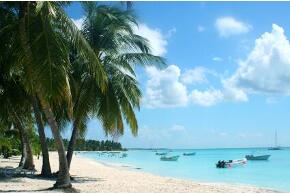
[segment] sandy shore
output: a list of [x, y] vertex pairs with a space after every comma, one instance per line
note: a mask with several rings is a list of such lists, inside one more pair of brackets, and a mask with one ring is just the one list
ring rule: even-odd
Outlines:
[[[73, 187], [81, 192], [180, 192], [184, 193], [193, 192], [249, 192], [253, 193], [260, 192], [275, 192], [272, 190], [259, 188], [250, 186], [214, 183], [199, 183], [191, 181], [158, 176], [136, 170], [133, 170], [126, 167], [113, 167], [88, 159], [77, 156], [74, 156], [71, 169], [71, 175], [76, 178], [73, 182]], [[19, 191], [26, 192], [31, 192], [35, 191], [40, 192], [52, 192], [51, 190], [45, 190], [54, 184], [54, 180], [46, 180], [38, 178], [14, 178], [6, 179], [0, 178], [0, 192], [15, 192]], [[0, 168], [7, 166], [11, 166], [16, 167], [19, 161], [19, 157], [8, 160], [0, 159]], [[53, 171], [57, 171], [58, 166], [57, 157], [57, 153], [50, 153], [50, 158], [52, 169]], [[35, 159], [35, 164], [38, 174], [41, 169], [41, 158], [39, 159]]]

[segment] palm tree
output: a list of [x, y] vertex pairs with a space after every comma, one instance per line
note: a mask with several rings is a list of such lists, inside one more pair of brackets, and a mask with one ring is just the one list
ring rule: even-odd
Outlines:
[[[17, 16], [11, 12], [15, 9], [12, 7], [17, 7], [16, 3], [3, 3], [0, 7], [1, 20], [0, 21], [1, 36], [0, 40], [2, 44], [2, 47], [0, 47], [1, 57], [2, 61], [1, 63], [1, 67], [6, 67], [6, 70], [12, 65], [17, 63], [18, 56], [14, 56], [14, 54], [13, 50], [18, 48], [19, 46], [19, 40], [15, 38], [15, 33], [16, 29], [14, 29], [14, 33], [13, 34], [9, 34], [13, 30], [6, 30], [13, 27], [13, 24], [17, 22]], [[49, 159], [46, 142], [45, 141], [45, 135], [44, 131], [43, 124], [41, 121], [41, 118], [39, 118], [40, 113], [38, 112], [39, 108], [36, 103], [36, 96], [32, 97], [32, 102], [34, 110], [34, 114], [36, 118], [41, 145], [43, 158], [43, 163], [42, 168], [41, 175], [46, 176], [50, 176], [51, 172], [49, 161]], [[7, 47], [12, 47], [10, 46], [15, 46], [10, 49], [7, 49]], [[25, 151], [22, 155], [24, 156]], [[23, 156], [22, 159], [24, 158]]]
[[[73, 71], [71, 80], [71, 84], [73, 100], [73, 114], [72, 135], [68, 147], [67, 155], [68, 165], [70, 166], [73, 154], [74, 146], [79, 133], [85, 131], [86, 127], [86, 123], [90, 116], [95, 116], [100, 119], [106, 134], [114, 134], [116, 133], [123, 134], [124, 130], [124, 118], [129, 125], [133, 134], [137, 135], [138, 126], [134, 111], [134, 108], [139, 109], [141, 94], [135, 76], [134, 69], [134, 65], [143, 65], [164, 64], [164, 60], [159, 57], [151, 55], [147, 40], [133, 33], [133, 26], [137, 24], [132, 11], [123, 11], [115, 8], [104, 6], [98, 6], [92, 2], [84, 3], [84, 8], [86, 13], [86, 17], [82, 31], [84, 35], [99, 58], [106, 72], [108, 79], [108, 84], [105, 92], [101, 92], [100, 88], [95, 84], [96, 82], [93, 77], [89, 76], [86, 68], [79, 68], [83, 65], [75, 65], [72, 69]], [[81, 63], [76, 55], [71, 56], [72, 64]]]
[[8, 10], [0, 6], [0, 27], [1, 31], [0, 40], [1, 44], [0, 49], [0, 102], [1, 100], [0, 119], [1, 123], [5, 125], [9, 129], [13, 126], [19, 130], [22, 147], [22, 157], [19, 166], [22, 166], [24, 168], [30, 169], [34, 168], [32, 152], [31, 147], [28, 136], [28, 132], [25, 127], [25, 120], [30, 117], [30, 112], [31, 114], [29, 103], [27, 100], [27, 94], [20, 85], [20, 73], [16, 67], [12, 64], [15, 64], [17, 59], [14, 52], [18, 45], [16, 40], [13, 34], [6, 33], [6, 30], [10, 29], [15, 19]]
[[90, 74], [96, 78], [98, 85], [103, 91], [106, 79], [103, 69], [99, 62], [97, 57], [87, 42], [77, 28], [65, 13], [62, 7], [64, 3], [60, 2], [6, 2], [1, 4], [1, 14], [5, 16], [1, 20], [9, 19], [9, 23], [0, 29], [1, 36], [9, 36], [13, 37], [14, 42], [9, 45], [4, 45], [5, 49], [12, 50], [15, 56], [15, 60], [13, 61], [13, 65], [17, 70], [21, 72], [21, 82], [23, 87], [28, 94], [38, 98], [43, 112], [50, 127], [55, 140], [59, 158], [59, 171], [57, 181], [54, 186], [59, 188], [71, 186], [67, 162], [63, 143], [56, 118], [52, 109], [53, 105], [65, 102], [68, 110], [68, 115], [71, 115], [72, 108], [71, 105], [71, 96], [69, 82], [69, 74], [71, 66], [69, 59], [70, 48], [74, 48], [80, 57], [85, 61]]
[[8, 80], [4, 77], [10, 77], [1, 70], [0, 81], [0, 85], [1, 89], [0, 98], [1, 107], [0, 116], [0, 122], [8, 129], [12, 128], [12, 126], [18, 130], [20, 135], [20, 138], [22, 146], [22, 157], [19, 165], [25, 169], [34, 169], [33, 155], [30, 141], [29, 140], [29, 132], [26, 124], [29, 119], [31, 119], [31, 114], [29, 101], [27, 101], [27, 96], [20, 86], [17, 84], [17, 80]]

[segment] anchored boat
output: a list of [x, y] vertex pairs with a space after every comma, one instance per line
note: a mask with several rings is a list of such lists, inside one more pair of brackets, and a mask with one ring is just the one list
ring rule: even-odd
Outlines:
[[268, 160], [271, 155], [261, 155], [257, 156], [251, 155], [247, 155], [244, 157], [248, 160]]
[[245, 158], [241, 159], [234, 160], [222, 161], [218, 161], [218, 163], [216, 165], [217, 168], [230, 168], [243, 165], [247, 163], [247, 159]]
[[183, 153], [184, 156], [193, 156], [197, 153], [193, 152], [191, 153]]
[[163, 156], [159, 159], [162, 161], [177, 161], [179, 157], [179, 155], [175, 155], [177, 156]]
[[281, 147], [277, 145], [277, 129], [275, 132], [275, 146], [270, 148], [267, 149], [269, 150], [282, 150], [282, 148]]
[[160, 153], [157, 152], [156, 155], [164, 156], [168, 154], [166, 152]]

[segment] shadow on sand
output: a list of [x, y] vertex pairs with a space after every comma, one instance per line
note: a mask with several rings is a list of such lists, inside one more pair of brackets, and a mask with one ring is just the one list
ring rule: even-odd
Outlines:
[[72, 187], [73, 188], [59, 189], [55, 189], [52, 187], [46, 189], [32, 190], [33, 189], [28, 190], [30, 189], [26, 190], [1, 190], [0, 188], [0, 193], [3, 192], [8, 193], [12, 192], [10, 193], [21, 192], [46, 192], [44, 193], [51, 191], [57, 192], [70, 193], [79, 193], [80, 191]]
[[[7, 177], [0, 173], [0, 182], [4, 182], [14, 184], [21, 183], [22, 182], [21, 178], [25, 178], [32, 179], [41, 180], [54, 181], [56, 180], [56, 176], [48, 177], [43, 177], [38, 174], [32, 175], [27, 176], [27, 175], [20, 174], [16, 174], [11, 177]], [[72, 187], [73, 188], [61, 189], [56, 189], [52, 187], [50, 187], [48, 188], [36, 190], [30, 189], [18, 189], [20, 190], [10, 189], [9, 188], [6, 190], [0, 189], [0, 193], [3, 192], [47, 192], [52, 191], [56, 192], [73, 193], [79, 193], [80, 191]], [[75, 183], [97, 182], [100, 181], [106, 181], [105, 179], [99, 178], [86, 177], [76, 176], [71, 176], [71, 180], [72, 184]], [[1, 167], [0, 170], [0, 172], [4, 170], [5, 170], [6, 167]]]

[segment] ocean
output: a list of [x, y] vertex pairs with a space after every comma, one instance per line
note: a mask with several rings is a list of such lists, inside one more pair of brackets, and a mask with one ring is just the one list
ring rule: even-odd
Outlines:
[[[290, 192], [290, 175], [289, 171], [290, 167], [290, 149], [286, 148], [282, 150], [273, 151], [266, 148], [229, 148], [225, 149], [171, 149], [169, 155], [180, 155], [179, 160], [175, 162], [171, 161], [160, 161], [160, 156], [157, 156], [155, 150], [129, 150], [113, 156], [110, 154], [100, 154], [100, 152], [81, 152], [76, 154], [109, 164], [121, 165], [126, 166], [130, 166], [136, 169], [158, 175], [177, 178], [187, 179], [199, 182], [230, 183], [243, 184], [273, 189], [284, 192]], [[268, 161], [248, 161], [246, 165], [227, 169], [217, 169], [215, 165], [218, 160], [242, 159], [247, 154], [261, 155], [270, 154], [271, 156]], [[184, 156], [182, 155], [187, 152], [196, 152], [196, 156]], [[123, 153], [127, 153], [127, 157], [120, 157]], [[159, 152], [168, 152], [168, 150], [156, 150]]]

